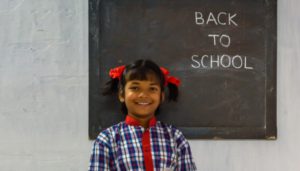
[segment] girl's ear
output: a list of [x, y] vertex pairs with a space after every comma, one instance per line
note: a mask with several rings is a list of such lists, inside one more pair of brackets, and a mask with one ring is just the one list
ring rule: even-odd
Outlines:
[[125, 102], [124, 94], [122, 90], [119, 90], [118, 96], [121, 103]]
[[164, 90], [161, 94], [161, 103], [163, 103], [165, 99], [165, 94]]

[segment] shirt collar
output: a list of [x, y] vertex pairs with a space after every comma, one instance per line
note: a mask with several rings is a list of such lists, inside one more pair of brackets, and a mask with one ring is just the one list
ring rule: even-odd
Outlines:
[[[134, 118], [131, 116], [127, 115], [125, 121], [126, 124], [133, 126], [141, 126], [141, 125], [138, 120]], [[155, 116], [154, 116], [150, 119], [149, 123], [149, 127], [155, 126], [157, 121]]]

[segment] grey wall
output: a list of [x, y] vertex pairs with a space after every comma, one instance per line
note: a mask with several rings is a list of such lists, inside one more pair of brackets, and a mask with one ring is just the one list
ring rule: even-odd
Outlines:
[[[0, 0], [0, 7], [0, 112], [0, 171], [15, 171], [19, 170], [30, 171], [78, 171], [87, 169], [90, 151], [92, 142], [88, 140], [88, 4], [86, 0]], [[300, 9], [300, 0], [278, 0], [278, 140], [274, 141], [241, 140], [227, 141], [196, 140], [190, 141], [195, 160], [199, 170], [210, 171], [295, 171], [300, 170], [300, 135], [299, 130], [300, 116], [298, 112], [300, 104], [300, 59], [299, 55], [300, 43]]]

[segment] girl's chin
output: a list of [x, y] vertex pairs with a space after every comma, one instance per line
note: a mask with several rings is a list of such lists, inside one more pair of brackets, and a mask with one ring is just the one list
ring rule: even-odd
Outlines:
[[131, 115], [134, 115], [136, 117], [143, 118], [147, 118], [151, 116], [154, 116], [154, 113], [142, 112], [135, 112], [137, 113]]

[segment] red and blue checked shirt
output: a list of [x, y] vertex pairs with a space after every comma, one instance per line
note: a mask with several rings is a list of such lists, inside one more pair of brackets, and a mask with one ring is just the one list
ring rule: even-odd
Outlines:
[[148, 129], [143, 128], [135, 119], [127, 115], [126, 120], [107, 129], [101, 132], [94, 143], [90, 160], [89, 171], [145, 171], [163, 171], [167, 170], [189, 171], [193, 171], [197, 169], [193, 161], [189, 144], [181, 132], [173, 126], [157, 121], [155, 117], [150, 120]]

